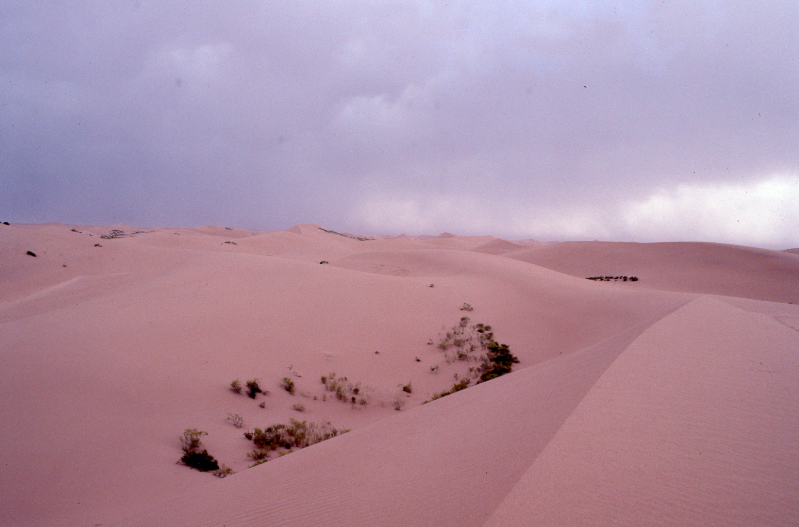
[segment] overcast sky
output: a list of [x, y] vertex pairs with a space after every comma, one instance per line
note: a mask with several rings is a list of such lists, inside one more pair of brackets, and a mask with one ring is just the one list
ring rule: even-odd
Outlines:
[[0, 221], [149, 226], [221, 225], [255, 229], [284, 229], [302, 221], [364, 234], [491, 234], [515, 239], [656, 241], [707, 240], [775, 248], [799, 247], [799, 3], [795, 0], [741, 1], [609, 0], [469, 1], [369, 0], [193, 2], [172, 0], [89, 0], [80, 2], [4, 0], [0, 6]]

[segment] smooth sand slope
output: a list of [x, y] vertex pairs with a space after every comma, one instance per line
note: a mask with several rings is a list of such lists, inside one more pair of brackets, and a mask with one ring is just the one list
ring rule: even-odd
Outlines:
[[[798, 349], [799, 303], [799, 257], [792, 254], [713, 244], [534, 244], [482, 237], [373, 237], [365, 242], [305, 224], [275, 233], [214, 228], [142, 230], [126, 226], [0, 225], [0, 334], [2, 343], [0, 460], [6, 471], [0, 487], [0, 525], [466, 525], [683, 524], [788, 525], [799, 523]], [[463, 316], [488, 325], [521, 361], [511, 374], [421, 406], [424, 401], [466, 375], [469, 363], [448, 360], [435, 344]], [[248, 470], [253, 445], [225, 417], [239, 413], [249, 429], [295, 419], [330, 422], [351, 432]], [[237, 473], [222, 480], [179, 464], [181, 431], [195, 427], [208, 432], [203, 446]], [[363, 404], [341, 403], [324, 390], [319, 377], [333, 372], [359, 384]], [[270, 393], [254, 401], [229, 389], [230, 380], [258, 377]], [[639, 282], [598, 283], [583, 278], [603, 274], [639, 275]], [[296, 383], [294, 396], [280, 388], [283, 376]]]

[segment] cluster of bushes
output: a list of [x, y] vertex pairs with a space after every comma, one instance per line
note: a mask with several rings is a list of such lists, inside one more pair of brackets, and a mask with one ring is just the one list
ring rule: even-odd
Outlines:
[[485, 367], [480, 377], [478, 383], [487, 381], [512, 371], [512, 365], [519, 362], [518, 358], [513, 355], [506, 344], [499, 344], [493, 341], [488, 346], [488, 351], [483, 364]]
[[291, 419], [289, 424], [278, 424], [262, 429], [257, 428], [252, 432], [245, 432], [244, 436], [253, 442], [256, 448], [251, 452], [247, 456], [257, 462], [252, 466], [268, 461], [270, 452], [278, 450], [286, 452], [304, 448], [347, 432], [349, 430], [337, 430], [330, 422], [318, 423], [311, 423]]
[[[451, 328], [439, 342], [438, 347], [445, 351], [445, 357], [448, 363], [458, 360], [463, 361], [478, 361], [480, 365], [469, 367], [467, 377], [459, 380], [456, 375], [456, 383], [448, 390], [434, 395], [430, 400], [434, 400], [467, 388], [470, 384], [472, 378], [478, 379], [478, 384], [498, 377], [512, 371], [512, 365], [520, 361], [511, 352], [508, 345], [498, 343], [494, 338], [491, 326], [480, 323], [475, 325], [469, 325], [470, 318], [462, 316], [459, 323]], [[476, 351], [482, 351], [486, 353], [478, 356], [471, 354]], [[450, 356], [448, 352], [449, 348], [454, 348], [455, 354]], [[435, 367], [430, 369], [435, 372]]]
[[596, 276], [594, 277], [587, 277], [588, 280], [599, 281], [638, 281], [638, 277], [633, 276], [627, 277], [629, 276]]
[[368, 402], [361, 389], [360, 383], [353, 384], [349, 382], [347, 377], [336, 377], [336, 373], [330, 373], [329, 375], [320, 377], [321, 382], [325, 387], [326, 391], [334, 393], [336, 398], [343, 402], [349, 402], [353, 404], [367, 405]]

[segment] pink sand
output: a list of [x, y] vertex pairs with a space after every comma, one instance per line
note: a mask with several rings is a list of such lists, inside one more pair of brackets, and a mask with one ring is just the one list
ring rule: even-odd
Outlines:
[[[544, 244], [455, 235], [383, 237], [360, 241], [303, 224], [281, 232], [258, 232], [211, 227], [188, 229], [46, 225], [0, 225], [0, 417], [3, 423], [0, 439], [0, 526], [99, 525], [796, 525], [799, 521], [799, 267], [797, 254], [710, 243], [641, 244], [582, 242]], [[464, 363], [448, 364], [434, 342], [463, 316], [489, 325], [521, 361], [511, 374], [421, 406], [465, 372]], [[246, 430], [296, 419], [330, 422], [351, 432], [248, 470], [251, 443], [225, 418], [234, 412], [244, 417]], [[204, 447], [237, 473], [222, 480], [175, 463], [182, 454], [178, 437], [186, 427], [205, 430]], [[319, 377], [332, 372], [360, 383], [369, 404], [354, 406], [327, 398]], [[270, 394], [255, 401], [229, 390], [230, 381], [259, 377]], [[637, 275], [640, 281], [612, 283], [584, 280], [595, 275]], [[283, 376], [295, 380], [295, 396], [279, 388]], [[114, 227], [129, 236], [101, 240]], [[410, 381], [413, 394], [400, 389]]]

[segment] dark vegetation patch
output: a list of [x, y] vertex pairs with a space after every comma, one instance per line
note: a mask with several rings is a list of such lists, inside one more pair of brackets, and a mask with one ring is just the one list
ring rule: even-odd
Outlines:
[[616, 282], [621, 281], [639, 281], [638, 277], [633, 276], [627, 277], [629, 276], [597, 276], [593, 277], [587, 277], [588, 280], [599, 281], [612, 281]]

